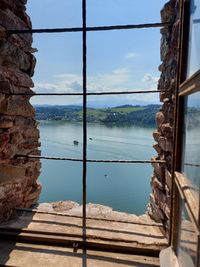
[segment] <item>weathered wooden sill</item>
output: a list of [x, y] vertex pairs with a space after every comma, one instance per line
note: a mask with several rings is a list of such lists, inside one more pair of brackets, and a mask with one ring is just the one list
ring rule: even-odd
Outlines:
[[16, 218], [9, 222], [5, 223], [0, 226], [0, 237], [9, 240], [14, 240], [19, 242], [36, 243], [41, 245], [69, 247], [73, 252], [80, 252], [84, 247], [90, 250], [103, 251], [106, 253], [110, 252], [125, 253], [136, 255], [138, 255], [158, 257], [160, 251], [167, 246], [167, 241], [162, 232], [161, 224], [155, 222], [147, 215], [138, 216], [131, 214], [113, 211], [111, 208], [100, 205], [90, 204], [87, 205], [88, 216], [87, 221], [87, 236], [86, 240], [83, 240], [82, 233], [82, 219], [81, 215], [82, 207], [78, 205], [69, 210], [60, 212], [50, 210], [48, 204], [42, 206], [37, 210], [19, 210]]

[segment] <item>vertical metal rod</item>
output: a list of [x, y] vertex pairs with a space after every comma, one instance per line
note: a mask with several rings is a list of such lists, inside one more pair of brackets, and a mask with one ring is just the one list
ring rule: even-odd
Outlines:
[[178, 195], [177, 197], [178, 191], [175, 182], [175, 170], [177, 170], [177, 148], [178, 150], [177, 144], [178, 138], [177, 134], [178, 128], [178, 119], [177, 117], [179, 109], [179, 94], [180, 76], [182, 53], [182, 47], [183, 25], [183, 20], [184, 0], [180, 0], [180, 6], [179, 10], [180, 14], [180, 22], [179, 33], [178, 48], [177, 69], [176, 82], [175, 103], [174, 121], [173, 140], [173, 146], [172, 163], [172, 167], [171, 172], [172, 176], [171, 185], [171, 189], [170, 220], [170, 224], [169, 241], [169, 245], [171, 245], [174, 250], [176, 250], [177, 240], [177, 233], [179, 220], [177, 220], [177, 214], [174, 214], [180, 211], [179, 210]]
[[86, 206], [87, 198], [86, 189], [87, 183], [86, 185], [87, 171], [87, 42], [86, 21], [86, 0], [82, 0], [82, 25], [83, 29], [82, 34], [82, 39], [83, 67], [82, 71], [83, 79], [83, 167], [82, 180], [83, 190], [82, 194], [83, 202], [82, 204], [83, 208], [82, 212], [83, 212], [82, 216], [83, 216], [82, 224], [83, 230], [83, 241], [86, 241]]

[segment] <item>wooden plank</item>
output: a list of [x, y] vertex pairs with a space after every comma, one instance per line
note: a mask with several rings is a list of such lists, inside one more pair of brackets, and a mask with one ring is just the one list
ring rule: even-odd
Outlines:
[[119, 253], [114, 253], [102, 251], [87, 250], [85, 251], [80, 249], [74, 254], [73, 249], [65, 247], [52, 246], [48, 246], [40, 244], [30, 244], [17, 242], [17, 243], [6, 241], [0, 241], [0, 255], [1, 253], [0, 262], [0, 266], [29, 266], [36, 267], [41, 266], [58, 267], [69, 266], [78, 267], [82, 266], [95, 267], [125, 267], [129, 266], [136, 267], [148, 267], [146, 266], [156, 267], [160, 266], [158, 257], [152, 257], [140, 255], [125, 254]]
[[71, 247], [75, 247], [75, 252], [78, 249], [88, 249], [100, 251], [108, 251], [113, 252], [129, 253], [137, 255], [149, 255], [157, 257], [159, 254], [161, 249], [167, 247], [160, 247], [156, 246], [152, 247], [143, 244], [139, 244], [136, 242], [127, 244], [123, 243], [117, 244], [115, 242], [98, 240], [95, 241], [91, 240], [87, 241], [83, 241], [82, 238], [73, 238], [73, 239], [57, 236], [56, 235], [52, 237], [47, 235], [42, 234], [24, 233], [16, 233], [8, 230], [1, 232], [0, 230], [0, 235], [1, 239], [12, 240], [18, 242], [23, 242], [27, 243], [40, 244]]
[[198, 233], [199, 231], [199, 226], [198, 222], [199, 218], [199, 202], [198, 195], [194, 189], [192, 184], [191, 183], [188, 178], [181, 173], [177, 172], [175, 172], [175, 178], [176, 184], [179, 190], [179, 192], [181, 196], [186, 204], [186, 207], [188, 211], [189, 215], [191, 219], [194, 223]]
[[[144, 253], [151, 254], [156, 253], [156, 256], [160, 250], [166, 247], [167, 241], [163, 235], [158, 224], [153, 225], [151, 219], [147, 216], [133, 216], [132, 222], [121, 222], [100, 220], [90, 219], [87, 220], [87, 246], [91, 248], [100, 249], [113, 250], [117, 251], [122, 250], [125, 252]], [[73, 246], [75, 242], [83, 246], [84, 242], [83, 242], [81, 218], [62, 216], [58, 216], [55, 214], [48, 214], [33, 212], [20, 212], [20, 216], [16, 219], [0, 226], [0, 233], [1, 237], [8, 238], [8, 237], [27, 242], [39, 242], [51, 244], [66, 245]]]
[[200, 70], [199, 70], [188, 79], [180, 85], [180, 89], [179, 94], [180, 96], [184, 96], [200, 91]]
[[[162, 244], [166, 245], [166, 240], [161, 231], [159, 227], [151, 226], [147, 221], [140, 219], [137, 221], [129, 223], [121, 222], [108, 222], [103, 220], [87, 219], [87, 236], [90, 237], [108, 240], [127, 242], [133, 242], [136, 240], [141, 243], [145, 242], [150, 245], [156, 243]], [[61, 217], [56, 215], [43, 214], [37, 213], [23, 213], [18, 219], [14, 221], [7, 224], [1, 225], [1, 227], [6, 227], [20, 230], [41, 231], [46, 231], [54, 233], [58, 233], [61, 235], [82, 235], [82, 226], [80, 218], [65, 217]]]

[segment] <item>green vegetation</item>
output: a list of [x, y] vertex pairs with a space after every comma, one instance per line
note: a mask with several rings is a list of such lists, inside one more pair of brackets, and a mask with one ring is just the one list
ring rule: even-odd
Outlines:
[[[159, 111], [160, 106], [156, 105], [138, 106], [126, 105], [112, 108], [87, 108], [87, 121], [94, 123], [102, 123], [108, 125], [114, 125], [119, 126], [126, 125], [151, 126], [155, 126], [155, 113]], [[76, 106], [37, 106], [36, 109], [36, 116], [37, 120], [59, 120], [81, 122], [82, 120], [82, 107]]]
[[[93, 123], [101, 123], [107, 125], [114, 126], [127, 126], [132, 125], [150, 127], [155, 127], [155, 114], [160, 110], [160, 105], [135, 106], [127, 105], [111, 108], [87, 108], [87, 121]], [[74, 122], [82, 122], [82, 107], [78, 106], [36, 106], [36, 116], [37, 120], [58, 120]], [[200, 108], [189, 107], [187, 111], [187, 128], [193, 128], [200, 125]]]

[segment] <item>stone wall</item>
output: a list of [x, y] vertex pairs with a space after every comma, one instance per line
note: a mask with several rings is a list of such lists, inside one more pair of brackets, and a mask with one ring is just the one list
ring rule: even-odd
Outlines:
[[162, 64], [158, 67], [161, 73], [158, 85], [158, 90], [161, 90], [160, 97], [160, 101], [163, 103], [160, 110], [156, 115], [157, 129], [153, 134], [153, 136], [156, 142], [154, 148], [158, 154], [158, 155], [152, 159], [166, 160], [166, 164], [161, 164], [157, 163], [153, 164], [154, 171], [151, 182], [152, 188], [152, 192], [150, 196], [150, 202], [148, 209], [149, 214], [157, 221], [163, 222], [166, 230], [166, 234], [168, 234], [169, 226], [170, 206], [171, 184], [172, 151], [173, 149], [173, 127], [174, 117], [175, 97], [176, 83], [177, 63], [178, 51], [179, 19], [179, 7], [178, 0], [172, 0], [167, 2], [161, 12], [161, 16], [162, 22], [169, 22], [173, 24], [173, 26], [161, 28], [161, 48], [160, 52]]
[[40, 145], [38, 141], [39, 137], [39, 133], [35, 119], [35, 113], [34, 109], [29, 102], [30, 96], [8, 95], [14, 93], [28, 93], [32, 92], [30, 88], [34, 86], [31, 77], [33, 76], [36, 60], [32, 53], [37, 51], [31, 47], [32, 43], [32, 34], [7, 35], [5, 32], [6, 29], [31, 29], [31, 23], [29, 18], [26, 13], [26, 0], [1, 0], [0, 3], [0, 221], [9, 217], [15, 207], [29, 207], [37, 201], [41, 188], [37, 181], [40, 170], [40, 162], [37, 160], [32, 160], [25, 158], [19, 158], [15, 156], [21, 154], [26, 155], [31, 154], [40, 155], [38, 148]]

